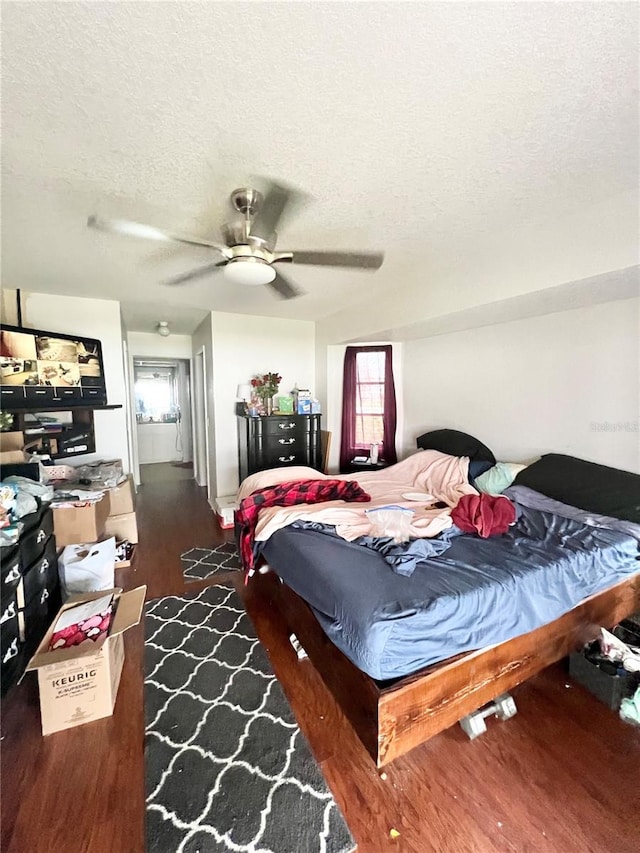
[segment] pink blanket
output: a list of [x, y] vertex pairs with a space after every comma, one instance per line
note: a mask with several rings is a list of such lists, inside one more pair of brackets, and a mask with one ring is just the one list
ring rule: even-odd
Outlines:
[[[425, 538], [435, 536], [452, 525], [451, 510], [464, 494], [478, 495], [468, 483], [468, 458], [455, 457], [431, 450], [422, 450], [397, 464], [381, 470], [340, 476], [339, 479], [356, 480], [371, 497], [371, 503], [356, 505], [335, 500], [315, 505], [303, 504], [287, 507], [274, 507], [261, 510], [255, 531], [256, 541], [266, 541], [274, 532], [296, 520], [313, 521], [335, 526], [337, 534], [349, 542], [363, 535], [373, 535], [373, 525], [364, 511], [389, 504], [407, 507], [415, 510], [409, 532], [410, 538]], [[256, 490], [295, 480], [324, 479], [336, 479], [335, 475], [326, 475], [307, 467], [300, 466], [266, 470], [252, 475], [243, 481], [237, 496], [238, 502]], [[402, 496], [411, 493], [428, 493], [434, 500], [411, 500]], [[448, 505], [443, 509], [427, 508], [437, 501]]]

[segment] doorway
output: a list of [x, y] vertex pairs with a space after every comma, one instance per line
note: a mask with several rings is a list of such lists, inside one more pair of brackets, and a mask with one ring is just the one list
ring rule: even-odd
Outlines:
[[188, 359], [172, 359], [133, 357], [135, 413], [138, 455], [141, 483], [193, 478], [193, 461], [191, 427], [191, 386], [190, 365]]

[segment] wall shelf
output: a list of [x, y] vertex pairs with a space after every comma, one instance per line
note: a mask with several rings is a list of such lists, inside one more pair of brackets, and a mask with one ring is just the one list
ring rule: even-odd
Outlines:
[[[95, 452], [94, 412], [121, 409], [122, 405], [81, 406], [48, 408], [44, 410], [37, 408], [22, 409], [11, 413], [13, 417], [12, 431], [23, 433], [23, 446], [33, 453], [49, 454], [52, 459], [63, 459]], [[55, 422], [55, 414], [67, 414], [71, 416]], [[41, 422], [28, 416], [41, 415]]]

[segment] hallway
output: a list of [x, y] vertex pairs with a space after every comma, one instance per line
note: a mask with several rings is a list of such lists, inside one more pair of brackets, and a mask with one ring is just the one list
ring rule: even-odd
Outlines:
[[[488, 733], [470, 743], [456, 725], [387, 767], [384, 775], [379, 774], [308, 659], [299, 661], [289, 643], [287, 626], [273, 607], [272, 594], [277, 581], [272, 574], [256, 575], [245, 589], [240, 573], [216, 574], [216, 581], [232, 581], [238, 586], [277, 675], [362, 853], [393, 851], [411, 853], [480, 853], [533, 851], [579, 853], [636, 852], [640, 831], [637, 803], [637, 771], [640, 764], [640, 735], [581, 688], [568, 683], [563, 665], [552, 667], [513, 692], [520, 712], [508, 722], [488, 721]], [[125, 634], [126, 656], [114, 716], [45, 738], [41, 737], [36, 676], [30, 673], [2, 702], [2, 851], [12, 853], [144, 853], [144, 814], [143, 625]], [[117, 571], [117, 583], [126, 588], [147, 584], [147, 598], [185, 593], [179, 555], [192, 547], [210, 547], [232, 538], [232, 531], [220, 530], [203, 492], [191, 479], [150, 479], [139, 489], [137, 511], [140, 540], [134, 567]], [[187, 584], [194, 592], [211, 581]]]

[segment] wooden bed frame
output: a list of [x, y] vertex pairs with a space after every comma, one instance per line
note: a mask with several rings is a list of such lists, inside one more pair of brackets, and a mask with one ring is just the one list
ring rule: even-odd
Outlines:
[[377, 682], [357, 668], [326, 636], [308, 605], [283, 582], [278, 583], [273, 575], [275, 603], [298, 639], [378, 767], [385, 765], [447, 728], [500, 694], [511, 689], [577, 649], [596, 636], [598, 626], [611, 627], [640, 608], [640, 572], [628, 579], [588, 599], [548, 625], [504, 643], [477, 652], [460, 655], [396, 681], [385, 683]]

